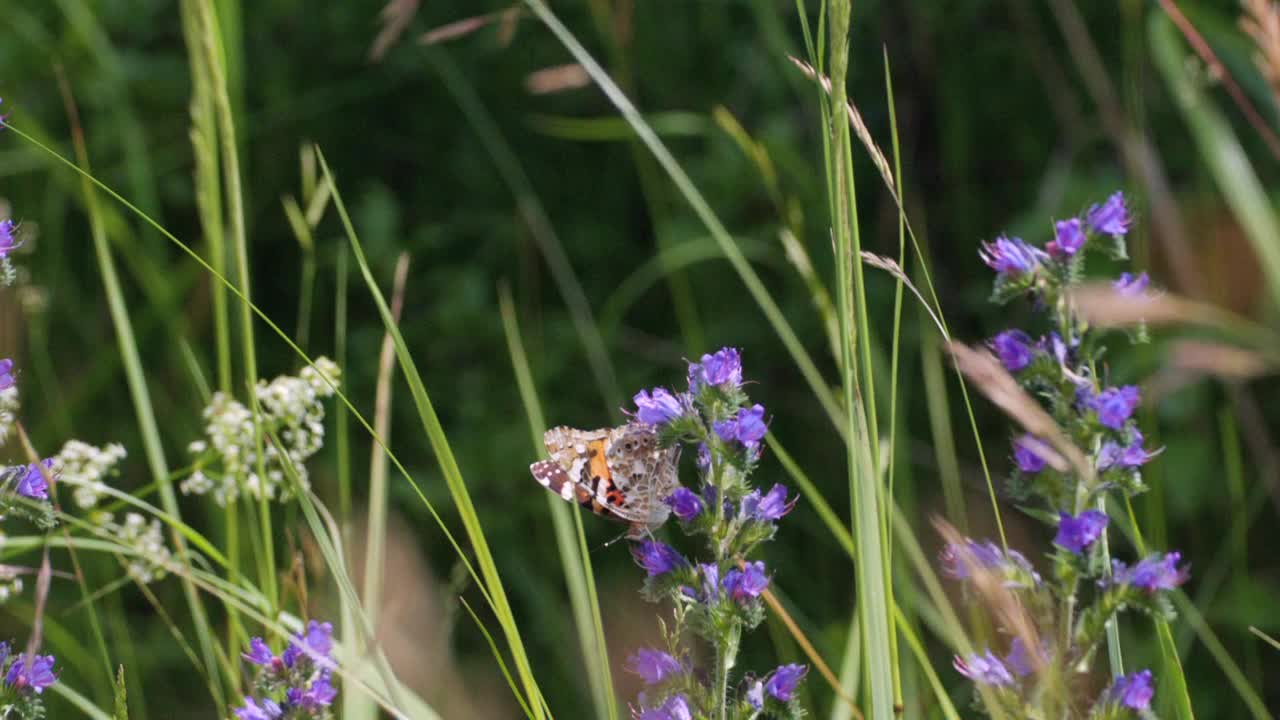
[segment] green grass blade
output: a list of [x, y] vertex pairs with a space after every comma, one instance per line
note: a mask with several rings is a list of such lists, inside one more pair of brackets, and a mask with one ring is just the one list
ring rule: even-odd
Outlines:
[[416, 409], [439, 465], [447, 487], [471, 543], [488, 593], [512, 654], [517, 673], [537, 720], [544, 718], [541, 696], [499, 573], [460, 470], [413, 359], [392, 318], [385, 299], [374, 278], [323, 153], [317, 149], [317, 154], [355, 258], [388, 332], [393, 336], [400, 367], [409, 385]]
[[[596, 706], [596, 717], [617, 720], [617, 708], [607, 647], [589, 552], [586, 546], [579, 510], [551, 493], [545, 493], [554, 528], [559, 552], [593, 699]], [[545, 458], [542, 436], [546, 425], [519, 330], [518, 322], [509, 289], [504, 284], [499, 293], [501, 314], [509, 352], [520, 393], [526, 412], [535, 454]], [[571, 519], [571, 513], [579, 515]]]

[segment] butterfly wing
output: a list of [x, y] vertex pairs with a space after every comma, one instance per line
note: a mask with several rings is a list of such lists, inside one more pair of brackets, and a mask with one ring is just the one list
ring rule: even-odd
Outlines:
[[606, 452], [611, 430], [603, 429], [586, 431], [562, 426], [547, 430], [543, 439], [551, 459], [533, 463], [529, 469], [538, 482], [567, 501], [575, 502], [597, 514], [618, 519], [608, 504], [597, 501], [598, 488], [602, 494], [611, 486]]
[[610, 440], [607, 458], [610, 469], [611, 487], [597, 487], [596, 501], [608, 505], [615, 514], [628, 521], [648, 529], [659, 527], [670, 515], [670, 509], [663, 501], [675, 488], [678, 482], [677, 471], [680, 446], [661, 448], [656, 429], [650, 425], [639, 423], [630, 423], [613, 430]]

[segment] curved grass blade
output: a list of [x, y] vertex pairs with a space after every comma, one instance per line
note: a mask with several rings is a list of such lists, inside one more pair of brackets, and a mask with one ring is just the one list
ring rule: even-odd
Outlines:
[[398, 329], [392, 320], [389, 307], [372, 274], [360, 243], [323, 153], [317, 147], [317, 155], [357, 263], [383, 320], [385, 328], [394, 338], [396, 353], [401, 369], [409, 385], [414, 402], [452, 499], [471, 543], [496, 615], [505, 635], [520, 679], [537, 720], [545, 718], [539, 690], [499, 573], [459, 467], [412, 357]]

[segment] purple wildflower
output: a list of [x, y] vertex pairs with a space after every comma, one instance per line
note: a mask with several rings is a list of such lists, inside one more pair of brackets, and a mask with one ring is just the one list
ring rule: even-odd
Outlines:
[[48, 485], [45, 475], [52, 472], [53, 462], [51, 457], [40, 462], [28, 465], [23, 477], [19, 479], [15, 488], [16, 493], [28, 498], [38, 500], [48, 500]]
[[790, 702], [794, 692], [807, 673], [807, 666], [795, 663], [779, 666], [769, 677], [765, 683], [765, 690], [772, 696], [782, 702]]
[[1010, 238], [1002, 235], [991, 243], [984, 242], [979, 253], [982, 260], [1001, 275], [1015, 277], [1033, 271], [1047, 255], [1045, 252], [1026, 243], [1019, 238]]
[[682, 398], [671, 393], [664, 388], [658, 387], [651, 391], [641, 390], [634, 396], [633, 400], [637, 408], [635, 415], [640, 422], [652, 425], [663, 425], [682, 416], [685, 411], [685, 404]]
[[271, 665], [276, 658], [264, 640], [260, 637], [253, 637], [250, 642], [250, 647], [249, 651], [241, 654], [243, 659], [253, 664], [261, 666], [266, 666]]
[[1000, 566], [1003, 561], [1003, 552], [991, 541], [980, 543], [967, 538], [963, 541], [963, 547], [954, 543], [948, 544], [941, 553], [941, 562], [944, 573], [955, 579], [966, 580], [971, 577], [975, 568], [992, 569]]
[[704, 443], [699, 443], [696, 462], [697, 469], [704, 474], [710, 471], [711, 464], [711, 455], [708, 446]]
[[678, 519], [685, 522], [693, 521], [703, 510], [703, 503], [697, 494], [682, 485], [663, 501], [669, 506]]
[[7, 254], [19, 246], [16, 236], [17, 225], [10, 219], [6, 219], [0, 222], [0, 258], [7, 256]]
[[298, 694], [291, 702], [304, 709], [314, 711], [331, 705], [337, 694], [337, 690], [333, 685], [328, 671], [322, 671], [305, 692]]
[[1050, 332], [1047, 336], [1043, 336], [1037, 344], [1037, 349], [1046, 352], [1056, 359], [1057, 363], [1061, 366], [1065, 366], [1067, 361], [1069, 348], [1058, 333], [1054, 332]]
[[703, 602], [710, 603], [719, 595], [720, 576], [718, 566], [712, 562], [705, 564], [700, 564], [698, 568], [703, 579], [702, 586], [702, 598]]
[[682, 672], [683, 668], [679, 660], [667, 653], [659, 650], [644, 648], [640, 648], [628, 659], [627, 670], [640, 676], [647, 685], [654, 685]]
[[954, 658], [953, 665], [958, 672], [977, 683], [998, 687], [1013, 685], [1015, 681], [1013, 676], [1000, 659], [989, 650], [981, 654], [971, 654], [965, 657], [958, 656]]
[[1136, 386], [1129, 385], [1118, 388], [1108, 388], [1088, 400], [1088, 407], [1096, 411], [1100, 423], [1104, 426], [1114, 430], [1120, 430], [1132, 415], [1140, 401], [1140, 392]]
[[1140, 712], [1148, 710], [1154, 694], [1153, 676], [1150, 670], [1142, 670], [1117, 678], [1108, 692], [1111, 699], [1126, 708]]
[[756, 404], [750, 408], [741, 408], [733, 419], [715, 422], [713, 427], [718, 436], [726, 443], [738, 442], [748, 449], [754, 449], [767, 432], [767, 426], [763, 419], [765, 410], [762, 405]]
[[1015, 550], [1003, 551], [991, 541], [979, 542], [966, 538], [960, 543], [951, 543], [944, 547], [940, 555], [943, 572], [950, 577], [963, 581], [969, 580], [977, 570], [999, 571], [1005, 578], [1005, 585], [1009, 587], [1022, 587], [1038, 585], [1042, 580], [1029, 561], [1022, 554]]
[[321, 623], [311, 619], [303, 633], [298, 634], [282, 654], [281, 658], [285, 666], [292, 668], [300, 656], [306, 655], [318, 664], [327, 664], [332, 647], [332, 624], [327, 622]]
[[1086, 221], [1092, 230], [1097, 233], [1111, 235], [1116, 237], [1125, 235], [1129, 229], [1131, 219], [1128, 214], [1122, 192], [1116, 192], [1101, 205], [1094, 204], [1089, 210], [1086, 216]]
[[1046, 246], [1050, 255], [1059, 258], [1067, 258], [1075, 255], [1085, 244], [1086, 238], [1081, 221], [1076, 217], [1055, 223], [1055, 239]]
[[1047, 653], [1042, 650], [1039, 659], [1033, 657], [1020, 637], [1014, 637], [1010, 645], [1010, 650], [1003, 660], [1004, 665], [1015, 677], [1025, 677], [1033, 672], [1036, 666], [1034, 663], [1038, 660], [1042, 663], [1047, 660]]
[[1112, 282], [1112, 287], [1117, 293], [1127, 296], [1137, 296], [1142, 294], [1149, 286], [1150, 278], [1146, 272], [1142, 272], [1135, 276], [1128, 272], [1123, 272], [1118, 279]]
[[13, 375], [12, 371], [14, 364], [10, 358], [0, 359], [0, 390], [6, 390], [12, 387], [16, 384], [16, 380]]
[[246, 696], [244, 707], [235, 710], [236, 717], [240, 720], [275, 720], [282, 717], [283, 711], [277, 703], [270, 699], [264, 699], [259, 706], [253, 697]]
[[998, 334], [992, 339], [991, 344], [1004, 367], [1011, 373], [1017, 373], [1029, 366], [1034, 359], [1034, 354], [1031, 337], [1021, 330], [1014, 329], [1004, 331]]
[[1031, 474], [1039, 473], [1046, 466], [1046, 462], [1042, 454], [1045, 448], [1044, 443], [1031, 434], [1025, 434], [1013, 441], [1013, 456], [1018, 469], [1024, 473]]
[[637, 715], [635, 720], [692, 720], [692, 715], [684, 694], [678, 694], [670, 697], [660, 706], [646, 710]]
[[[42, 656], [38, 655], [28, 656], [24, 654], [16, 657], [5, 678], [5, 684], [22, 694], [28, 690], [40, 694], [57, 681], [53, 671], [55, 660], [53, 655]], [[30, 670], [26, 667], [28, 659], [31, 659]]]
[[649, 577], [656, 577], [670, 572], [687, 564], [686, 560], [673, 548], [660, 542], [647, 540], [633, 546], [632, 553], [637, 562], [645, 569]]
[[1088, 510], [1076, 517], [1064, 512], [1060, 512], [1058, 530], [1054, 540], [1055, 544], [1078, 555], [1100, 538], [1108, 523], [1108, 515], [1097, 510]]
[[762, 709], [764, 704], [764, 682], [756, 679], [748, 688], [746, 695], [747, 702], [753, 709], [758, 710]]
[[787, 488], [780, 484], [775, 484], [768, 493], [762, 496], [759, 490], [754, 490], [741, 500], [741, 516], [761, 522], [771, 522], [780, 519], [792, 510], [797, 499], [793, 498], [789, 503], [787, 499]]
[[1105, 442], [1100, 449], [1096, 463], [1098, 471], [1103, 471], [1116, 467], [1127, 469], [1137, 468], [1143, 465], [1158, 454], [1162, 450], [1148, 451], [1144, 448], [1144, 437], [1138, 429], [1134, 427], [1132, 431], [1132, 439], [1128, 446], [1122, 446], [1112, 441]]
[[732, 599], [739, 602], [746, 602], [759, 596], [768, 587], [769, 579], [765, 572], [765, 564], [761, 561], [746, 563], [745, 569], [740, 570], [735, 568], [726, 572], [721, 582], [721, 586]]
[[1142, 560], [1131, 568], [1118, 561], [1113, 561], [1111, 585], [1127, 585], [1144, 590], [1149, 593], [1154, 593], [1160, 590], [1171, 590], [1183, 584], [1189, 577], [1189, 566], [1177, 567], [1182, 557], [1178, 551], [1165, 554], [1156, 553]]
[[688, 379], [690, 391], [696, 392], [704, 385], [738, 387], [742, 382], [742, 369], [740, 352], [735, 348], [725, 347], [713, 354], [704, 354], [699, 363], [689, 363]]

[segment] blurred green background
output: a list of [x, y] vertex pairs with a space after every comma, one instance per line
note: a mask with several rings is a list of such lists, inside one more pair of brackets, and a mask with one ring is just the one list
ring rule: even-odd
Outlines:
[[[224, 2], [220, 6], [240, 143], [255, 302], [313, 353], [333, 354], [336, 264], [347, 244], [331, 211], [315, 231], [313, 295], [301, 302], [309, 253], [291, 233], [281, 197], [301, 194], [300, 150], [314, 142], [324, 149], [384, 289], [400, 252], [411, 257], [402, 326], [473, 495], [551, 708], [587, 708], [586, 686], [543, 492], [525, 469], [535, 456], [498, 313], [499, 287], [509, 286], [548, 423], [590, 427], [612, 424], [637, 388], [683, 383], [684, 361], [728, 344], [742, 348], [753, 397], [768, 407], [776, 437], [847, 518], [843, 447], [779, 340], [687, 204], [598, 90], [568, 71], [552, 89], [531, 87], [531, 74], [570, 62], [564, 48], [530, 15], [496, 21], [461, 36], [422, 45], [424, 32], [507, 6], [436, 2], [295, 2]], [[987, 305], [991, 274], [976, 257], [978, 242], [1004, 231], [1042, 242], [1060, 220], [1123, 188], [1137, 212], [1130, 252], [1158, 284], [1274, 326], [1278, 281], [1266, 273], [1280, 160], [1211, 66], [1193, 53], [1158, 2], [963, 2], [855, 4], [850, 95], [879, 145], [892, 152], [884, 60], [891, 68], [907, 204], [955, 338], [977, 341], [1034, 319], [1028, 309]], [[769, 0], [556, 3], [555, 10], [638, 103], [725, 223], [830, 383], [838, 378], [811, 283], [788, 256], [783, 238], [789, 232], [830, 286], [832, 268], [816, 89], [786, 58], [805, 55], [795, 3]], [[1194, 568], [1188, 593], [1222, 646], [1216, 657], [1184, 617], [1176, 626], [1195, 706], [1202, 717], [1245, 717], [1248, 711], [1222, 670], [1228, 656], [1266, 703], [1280, 704], [1280, 656], [1247, 631], [1280, 632], [1276, 515], [1279, 509], [1273, 379], [1179, 366], [1176, 342], [1199, 331], [1163, 330], [1135, 347], [1117, 335], [1106, 362], [1116, 382], [1144, 382], [1149, 434], [1167, 449], [1145, 474], [1152, 490], [1133, 505], [1151, 545], [1181, 549]], [[177, 4], [152, 0], [0, 0], [0, 95], [13, 123], [72, 155], [61, 77], [75, 97], [95, 175], [202, 252], [189, 136], [191, 77]], [[129, 447], [121, 486], [143, 485], [146, 469], [95, 262], [78, 178], [17, 138], [0, 131], [0, 195], [33, 238], [20, 258], [30, 284], [2, 300], [4, 349], [24, 370], [24, 420], [38, 449], [74, 438]], [[482, 637], [455, 601], [470, 590], [452, 552], [408, 486], [392, 477], [389, 576], [382, 629], [399, 672], [447, 717], [512, 717], [516, 713]], [[109, 229], [172, 466], [180, 468], [203, 423], [184, 337], [207, 378], [213, 362], [209, 277], [159, 234], [113, 206]], [[898, 497], [926, 549], [939, 545], [928, 518], [945, 510], [940, 478], [954, 445], [968, 524], [975, 536], [991, 532], [990, 504], [957, 386], [916, 303], [907, 301], [903, 328]], [[853, 591], [851, 565], [803, 500], [766, 553], [777, 587], [828, 663], [841, 665]], [[119, 596], [136, 650], [138, 693], [154, 717], [214, 717], [200, 681], [148, 604], [127, 588]], [[625, 652], [655, 634], [654, 612], [637, 597], [638, 575], [611, 524], [585, 517], [622, 698], [638, 686], [619, 669]], [[1254, 61], [1261, 46], [1237, 27], [1242, 6], [1226, 0], [1180, 3], [1270, 132], [1278, 132], [1276, 87]], [[372, 412], [382, 324], [353, 270], [344, 384], [361, 411]], [[451, 525], [454, 510], [402, 384], [396, 387], [390, 443]], [[865, 153], [858, 154], [859, 220], [865, 249], [897, 256], [898, 212]], [[560, 256], [596, 319], [613, 376], [599, 383], [552, 266]], [[1007, 470], [1008, 421], [983, 400], [974, 400], [986, 452], [997, 478]], [[892, 333], [893, 279], [873, 271], [871, 321], [884, 342]], [[259, 331], [259, 375], [295, 372], [299, 360], [275, 337]], [[783, 630], [755, 636], [744, 664], [757, 667], [797, 652]], [[74, 636], [85, 621], [72, 583], [54, 584], [54, 619]], [[1012, 541], [1037, 556], [1049, 537], [1005, 504]], [[305, 525], [286, 508], [280, 552], [307, 557]], [[29, 594], [0, 608], [4, 631], [22, 638], [31, 613]], [[62, 679], [88, 692], [104, 687], [95, 665], [69, 658]], [[310, 467], [322, 498], [337, 503], [331, 446]], [[210, 502], [184, 497], [184, 515], [216, 536], [221, 526]], [[353, 433], [357, 515], [363, 501], [369, 437]], [[1154, 656], [1149, 624], [1125, 626], [1134, 662]], [[969, 696], [938, 643], [934, 662], [957, 702]], [[829, 713], [832, 696], [815, 676], [807, 689], [818, 717]], [[375, 38], [398, 17], [406, 24], [375, 61]], [[155, 588], [165, 605], [185, 613], [175, 579]], [[773, 454], [767, 454], [759, 481], [787, 481]], [[906, 717], [931, 716], [924, 691]], [[1237, 146], [1247, 164], [1221, 165]], [[752, 138], [752, 157], [730, 128]], [[1093, 263], [1099, 277], [1121, 269]]]

